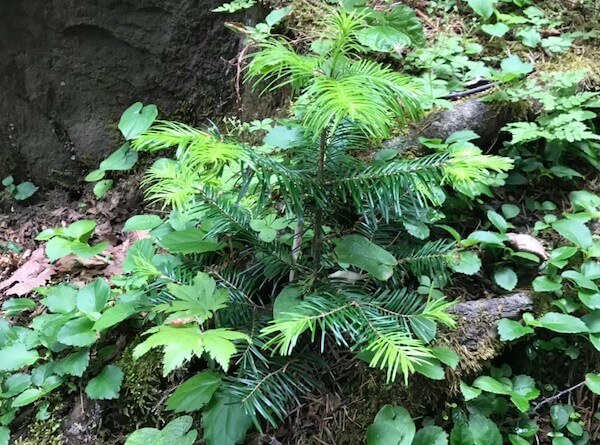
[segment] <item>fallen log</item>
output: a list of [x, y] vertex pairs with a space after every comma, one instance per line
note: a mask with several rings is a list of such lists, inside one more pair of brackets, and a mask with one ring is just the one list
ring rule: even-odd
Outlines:
[[504, 318], [519, 320], [523, 313], [534, 311], [533, 296], [527, 292], [522, 292], [502, 297], [461, 302], [451, 308], [449, 312], [456, 316], [457, 326], [455, 330], [445, 332], [441, 336], [441, 341], [454, 349], [461, 357], [460, 368], [465, 372], [480, 370], [484, 366], [485, 362], [495, 357], [504, 345], [499, 339], [497, 328], [500, 319]]

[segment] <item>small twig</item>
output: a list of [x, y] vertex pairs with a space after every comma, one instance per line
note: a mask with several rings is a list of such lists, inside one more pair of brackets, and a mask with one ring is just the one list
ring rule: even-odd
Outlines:
[[490, 89], [499, 84], [501, 82], [494, 82], [492, 83], [488, 83], [469, 89], [462, 91], [454, 92], [447, 95], [442, 98], [448, 100], [453, 100], [457, 99]]
[[543, 400], [539, 403], [533, 408], [532, 412], [536, 412], [540, 407], [546, 404], [558, 399], [563, 396], [563, 395], [568, 394], [582, 386], [585, 385], [586, 381], [585, 380], [581, 382], [560, 392], [553, 396], [547, 398]]
[[242, 103], [241, 90], [242, 80], [243, 60], [246, 53], [252, 45], [252, 43], [247, 43], [239, 53], [237, 58], [236, 69], [236, 81], [235, 85], [236, 97], [236, 104], [238, 108], [238, 112], [242, 114], [243, 108]]

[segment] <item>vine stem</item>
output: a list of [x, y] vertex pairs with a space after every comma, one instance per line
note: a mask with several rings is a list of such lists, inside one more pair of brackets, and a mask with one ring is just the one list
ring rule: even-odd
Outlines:
[[[313, 275], [316, 280], [321, 264], [322, 238], [323, 210], [321, 203], [317, 202], [314, 220], [314, 235], [312, 247], [314, 265]], [[317, 180], [320, 185], [324, 183], [325, 163], [326, 139], [327, 136], [325, 128], [321, 132], [320, 137], [318, 158], [317, 171]]]

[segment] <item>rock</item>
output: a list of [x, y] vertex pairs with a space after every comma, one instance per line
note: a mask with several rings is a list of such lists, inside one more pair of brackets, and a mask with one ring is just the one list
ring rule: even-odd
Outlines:
[[57, 185], [72, 186], [81, 182], [81, 177], [118, 146], [119, 134], [115, 125], [123, 110], [134, 102], [157, 103], [162, 117], [174, 117], [198, 124], [225, 113], [233, 103], [233, 71], [228, 61], [234, 57], [240, 44], [238, 38], [222, 24], [232, 16], [210, 12], [221, 1], [175, 0], [1, 0], [0, 5], [0, 129], [0, 178], [13, 173], [18, 181], [30, 178], [38, 185]]
[[481, 139], [473, 141], [485, 151], [494, 143], [497, 138], [501, 128], [509, 121], [509, 113], [500, 109], [498, 105], [483, 102], [478, 99], [470, 99], [463, 102], [456, 104], [453, 108], [439, 112], [435, 112], [427, 117], [423, 123], [419, 124], [422, 130], [419, 135], [428, 138], [439, 138], [444, 140], [454, 132], [464, 130], [469, 130], [473, 131], [479, 135]]
[[72, 410], [66, 417], [62, 427], [64, 437], [65, 436], [67, 445], [92, 445], [98, 443], [98, 439], [95, 433], [101, 425], [102, 417], [102, 413], [99, 403], [91, 400], [83, 395], [75, 400], [77, 400]]

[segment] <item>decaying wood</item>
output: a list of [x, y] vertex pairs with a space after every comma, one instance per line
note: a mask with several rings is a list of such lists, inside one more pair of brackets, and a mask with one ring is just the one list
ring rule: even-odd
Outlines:
[[529, 293], [523, 292], [503, 297], [462, 302], [453, 307], [448, 311], [456, 315], [459, 327], [454, 333], [456, 342], [464, 348], [465, 352], [478, 353], [498, 339], [497, 325], [500, 319], [505, 318], [519, 320], [523, 313], [533, 310], [533, 299]]

